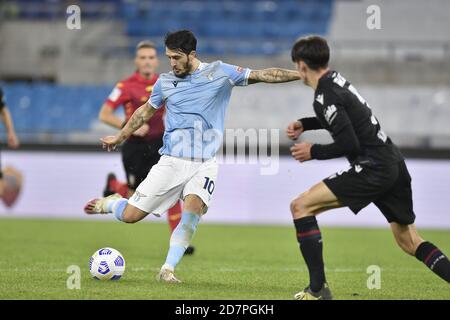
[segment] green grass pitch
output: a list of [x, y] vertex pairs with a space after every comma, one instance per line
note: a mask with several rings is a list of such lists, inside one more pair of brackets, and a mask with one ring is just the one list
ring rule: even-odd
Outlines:
[[[0, 219], [0, 299], [263, 299], [292, 299], [294, 294], [307, 285], [308, 276], [304, 262], [300, 255], [293, 227], [271, 226], [200, 225], [193, 243], [197, 250], [193, 256], [184, 258], [178, 268], [177, 275], [184, 282], [179, 285], [170, 285], [156, 282], [155, 276], [164, 261], [168, 245], [169, 230], [166, 224], [147, 222], [128, 225], [111, 221], [91, 221], [12, 219]], [[449, 285], [428, 270], [418, 260], [405, 254], [396, 246], [389, 229], [333, 228], [322, 228], [325, 261], [328, 281], [336, 299], [450, 299]], [[97, 281], [90, 278], [88, 262], [93, 251], [106, 246], [116, 248], [124, 255], [126, 262], [126, 272], [120, 281]], [[421, 231], [422, 236], [438, 245], [445, 252], [450, 253], [450, 231]], [[66, 282], [69, 275], [66, 271], [69, 265], [79, 265], [81, 269], [81, 290], [67, 290]], [[367, 268], [370, 264], [381, 267], [381, 288], [369, 290], [367, 286]]]

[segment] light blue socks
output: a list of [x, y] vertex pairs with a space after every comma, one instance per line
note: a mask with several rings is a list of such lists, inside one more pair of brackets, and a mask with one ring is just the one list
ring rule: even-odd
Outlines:
[[122, 218], [123, 213], [128, 203], [128, 199], [122, 198], [121, 199], [117, 199], [109, 201], [108, 200], [107, 207], [108, 212], [113, 213], [115, 216], [119, 221], [123, 221]]
[[173, 271], [183, 256], [185, 251], [193, 238], [195, 232], [198, 224], [200, 220], [200, 216], [197, 214], [189, 212], [183, 212], [181, 219], [178, 225], [173, 232], [170, 239], [170, 246], [165, 263], [162, 268], [167, 268]]

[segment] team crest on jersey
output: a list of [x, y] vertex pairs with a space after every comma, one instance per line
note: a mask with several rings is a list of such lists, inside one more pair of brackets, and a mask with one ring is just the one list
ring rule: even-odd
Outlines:
[[146, 87], [146, 91], [149, 92], [151, 92], [153, 88], [153, 87], [154, 86], [150, 85]]
[[335, 118], [337, 114], [337, 109], [335, 105], [334, 104], [329, 106], [324, 110], [324, 116], [329, 125], [331, 125], [331, 124]]
[[318, 96], [317, 94], [316, 101], [323, 105], [324, 103], [324, 94], [319, 94]]
[[245, 69], [239, 66], [237, 66], [236, 69], [237, 72], [242, 73], [244, 70]]
[[145, 197], [147, 197], [147, 195], [143, 194], [138, 191], [135, 191], [133, 198], [134, 201], [137, 202], [142, 198]]

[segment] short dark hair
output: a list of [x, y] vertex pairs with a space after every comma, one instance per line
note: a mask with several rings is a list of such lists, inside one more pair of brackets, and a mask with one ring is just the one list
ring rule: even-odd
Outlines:
[[329, 62], [330, 54], [330, 50], [328, 45], [326, 39], [319, 36], [314, 35], [301, 38], [294, 44], [291, 51], [291, 55], [292, 61], [296, 63], [300, 61], [304, 61], [308, 67], [314, 70], [318, 70], [327, 67]]
[[142, 40], [144, 41], [140, 41], [136, 46], [136, 51], [143, 48], [157, 49], [155, 44], [151, 41], [147, 40]]
[[192, 51], [196, 51], [197, 40], [193, 33], [188, 30], [178, 30], [180, 31], [170, 32], [166, 34], [164, 42], [166, 47], [171, 50], [179, 50], [188, 55]]

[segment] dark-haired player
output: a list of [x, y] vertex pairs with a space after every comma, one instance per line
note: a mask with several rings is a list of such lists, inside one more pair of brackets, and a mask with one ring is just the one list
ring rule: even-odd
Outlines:
[[[147, 101], [159, 76], [156, 71], [159, 64], [156, 47], [151, 41], [140, 41], [136, 47], [135, 64], [136, 70], [131, 76], [119, 82], [104, 103], [99, 114], [99, 120], [117, 129], [121, 129], [131, 117], [134, 111]], [[128, 182], [120, 182], [113, 173], [109, 173], [104, 193], [104, 197], [117, 193], [123, 197], [128, 198], [133, 194], [137, 187], [145, 178], [150, 170], [160, 159], [158, 151], [162, 146], [162, 141], [164, 130], [163, 116], [165, 108], [161, 107], [151, 119], [129, 137], [122, 146], [122, 160]], [[171, 232], [175, 229], [181, 218], [182, 207], [181, 202], [177, 202], [173, 207], [168, 209], [167, 216]], [[122, 105], [125, 112], [125, 121], [114, 114], [116, 109]], [[190, 246], [185, 253], [191, 255], [194, 251], [194, 247]]]
[[314, 106], [315, 117], [301, 119], [290, 124], [287, 129], [288, 137], [295, 140], [306, 130], [327, 129], [335, 142], [326, 145], [306, 143], [297, 143], [291, 148], [292, 156], [301, 163], [312, 159], [323, 160], [345, 156], [351, 164], [349, 169], [336, 173], [320, 182], [291, 202], [291, 209], [300, 249], [309, 271], [310, 282], [308, 287], [294, 296], [297, 300], [331, 299], [331, 292], [326, 281], [323, 262], [321, 233], [315, 216], [329, 209], [347, 206], [356, 214], [370, 203], [375, 203], [390, 224], [393, 233], [398, 245], [409, 255], [415, 256], [441, 278], [450, 283], [450, 263], [447, 257], [433, 244], [422, 239], [417, 232], [414, 224], [415, 218], [412, 201], [411, 180], [403, 157], [397, 147], [381, 129], [367, 102], [349, 82], [337, 72], [329, 69], [328, 65], [330, 53], [326, 40], [317, 36], [310, 36], [299, 40], [294, 44], [291, 54], [304, 84], [314, 89]]
[[109, 150], [114, 149], [147, 121], [165, 104], [166, 108], [164, 144], [160, 151], [162, 157], [129, 200], [112, 196], [91, 201], [85, 207], [87, 214], [104, 213], [112, 213], [121, 221], [132, 223], [142, 220], [150, 213], [160, 214], [181, 198], [185, 200], [181, 221], [171, 236], [169, 249], [166, 260], [158, 276], [159, 280], [169, 282], [179, 282], [174, 273], [175, 268], [181, 259], [194, 234], [201, 217], [206, 212], [215, 188], [218, 166], [215, 156], [221, 145], [224, 127], [225, 112], [234, 87], [258, 82], [277, 83], [299, 80], [298, 72], [276, 68], [260, 70], [252, 70], [217, 61], [210, 63], [201, 62], [196, 55], [197, 41], [193, 33], [185, 29], [167, 34], [165, 39], [166, 53], [173, 72], [161, 74], [153, 89], [150, 99], [134, 112], [131, 118], [118, 135], [102, 138], [105, 147]]

